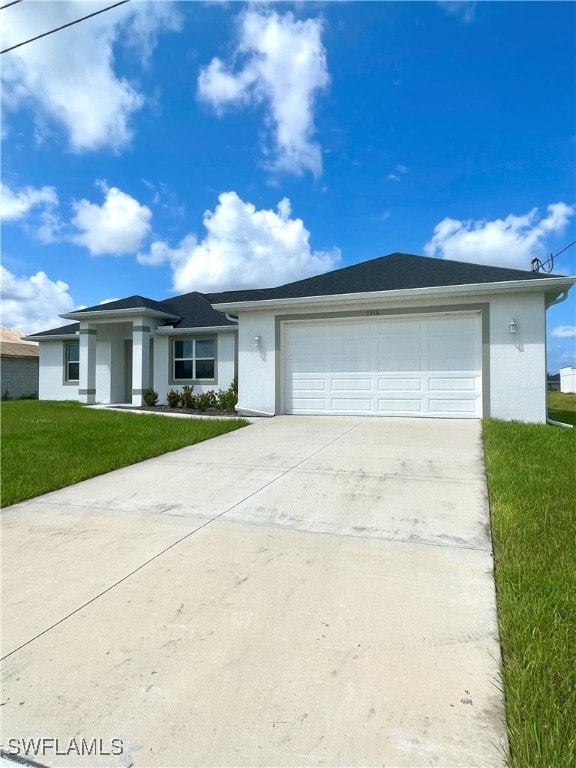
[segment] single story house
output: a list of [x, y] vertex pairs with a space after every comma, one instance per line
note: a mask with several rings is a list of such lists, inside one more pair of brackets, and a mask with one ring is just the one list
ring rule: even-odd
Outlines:
[[159, 302], [139, 295], [61, 315], [76, 322], [29, 337], [40, 343], [40, 398], [45, 399], [76, 399], [85, 402], [141, 404], [145, 389], [154, 388], [163, 402], [169, 390], [192, 384], [196, 392], [227, 387], [238, 376], [239, 395], [238, 412], [243, 415], [332, 414], [462, 418], [490, 417], [536, 422], [546, 421], [546, 308], [565, 299], [576, 278], [396, 253], [277, 287], [209, 293], [192, 292]]
[[25, 333], [10, 328], [0, 327], [0, 348], [1, 352], [0, 385], [2, 399], [32, 398], [38, 396], [39, 388], [39, 345], [35, 342], [25, 341]]

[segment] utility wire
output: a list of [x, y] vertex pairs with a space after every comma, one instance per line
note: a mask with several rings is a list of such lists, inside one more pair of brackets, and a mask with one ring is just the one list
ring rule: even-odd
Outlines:
[[[119, 0], [121, 1], [112, 5], [87, 15], [76, 20], [63, 25], [49, 31], [36, 36], [32, 38], [0, 51], [0, 55], [8, 52], [61, 30], [74, 25], [80, 22], [105, 12], [126, 3], [131, 0]], [[14, 2], [19, 2], [22, 0], [14, 0]]]
[[0, 10], [2, 10], [9, 7], [19, 3], [23, 1], [21, 0], [13, 0], [13, 1], [2, 6], [0, 6]]
[[[576, 240], [567, 245], [567, 246], [555, 254], [551, 254], [547, 260], [543, 262], [537, 258], [532, 259], [532, 265], [533, 271], [538, 272], [541, 268], [545, 273], [549, 273], [553, 270], [554, 262], [555, 258], [563, 253], [571, 247], [576, 244]], [[546, 267], [547, 265], [551, 265], [547, 268]]]
[[561, 254], [569, 248], [575, 245], [576, 244], [576, 240], [574, 241], [568, 245], [563, 249], [552, 256], [551, 257], [551, 258], [555, 258], [557, 256]]

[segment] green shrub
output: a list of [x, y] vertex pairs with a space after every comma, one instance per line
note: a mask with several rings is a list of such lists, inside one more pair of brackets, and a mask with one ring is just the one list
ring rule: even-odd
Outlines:
[[199, 393], [196, 397], [196, 406], [199, 410], [203, 412], [210, 408], [216, 408], [218, 403], [218, 398], [216, 392], [213, 390], [208, 390], [207, 392]]
[[174, 390], [170, 390], [167, 394], [167, 403], [170, 408], [177, 408], [181, 401], [181, 395], [178, 391]]
[[145, 404], [149, 406], [153, 406], [157, 405], [159, 398], [159, 394], [150, 388], [144, 391], [143, 397]]
[[192, 409], [196, 407], [196, 397], [193, 393], [193, 386], [185, 385], [182, 390], [180, 397], [180, 405], [184, 408]]
[[237, 380], [235, 379], [227, 390], [219, 390], [217, 394], [217, 402], [216, 407], [220, 410], [228, 412], [233, 412], [236, 407], [238, 398], [237, 395]]

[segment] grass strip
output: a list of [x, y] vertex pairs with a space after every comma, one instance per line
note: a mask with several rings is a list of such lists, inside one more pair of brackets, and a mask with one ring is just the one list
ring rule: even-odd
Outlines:
[[[482, 424], [491, 512], [499, 622], [503, 656], [503, 679], [511, 754], [508, 763], [513, 768], [568, 768], [576, 765], [576, 429], [487, 420]], [[571, 418], [575, 415], [564, 399], [563, 408], [554, 412]]]
[[183, 419], [169, 418], [159, 415], [146, 415], [90, 409], [75, 402], [23, 401], [2, 402], [0, 406], [1, 426], [1, 503], [4, 507], [149, 458], [182, 448], [245, 426], [248, 422], [241, 419]]

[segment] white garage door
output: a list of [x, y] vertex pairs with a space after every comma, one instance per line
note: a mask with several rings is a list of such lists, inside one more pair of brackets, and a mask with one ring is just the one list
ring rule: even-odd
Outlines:
[[479, 313], [393, 318], [371, 318], [363, 320], [284, 323], [283, 331], [284, 365], [283, 382], [283, 412], [294, 414], [361, 414], [441, 417], [478, 418], [482, 415], [481, 392], [481, 321]]

